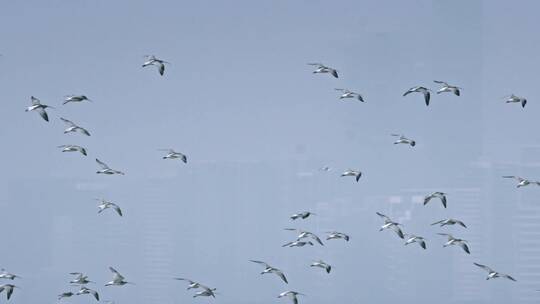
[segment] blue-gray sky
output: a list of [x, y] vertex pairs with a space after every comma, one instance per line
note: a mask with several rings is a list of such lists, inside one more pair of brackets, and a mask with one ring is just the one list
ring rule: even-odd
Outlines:
[[[4, 246], [0, 266], [23, 276], [11, 303], [54, 302], [56, 295], [69, 289], [69, 271], [87, 272], [104, 299], [125, 303], [150, 302], [171, 303], [288, 303], [275, 297], [288, 288], [308, 294], [300, 303], [353, 302], [526, 303], [536, 301], [540, 284], [540, 262], [528, 255], [538, 249], [538, 235], [525, 233], [527, 229], [535, 230], [540, 214], [535, 201], [539, 188], [519, 189], [500, 175], [523, 175], [540, 179], [540, 135], [537, 130], [539, 107], [536, 86], [540, 49], [537, 12], [540, 7], [535, 1], [163, 1], [5, 1], [0, 3], [0, 73], [2, 109], [0, 132], [3, 144], [0, 201], [4, 215]], [[336, 229], [351, 234], [351, 243], [336, 241], [315, 248], [280, 248], [294, 236], [282, 229], [291, 226], [319, 232]], [[471, 241], [471, 257], [455, 248], [441, 248], [443, 240], [429, 223], [447, 217], [462, 217], [469, 221], [469, 230], [446, 229]], [[403, 220], [406, 230], [428, 238], [428, 250], [407, 246], [389, 233], [378, 233], [377, 210]], [[401, 96], [409, 88], [420, 84], [436, 90], [435, 78], [463, 87], [461, 98], [448, 94], [435, 95], [427, 108], [420, 95]], [[190, 277], [219, 289], [217, 299], [193, 299], [183, 284], [170, 280], [174, 276]], [[273, 277], [259, 276], [260, 269], [246, 260], [259, 258], [283, 269], [289, 277], [289, 287]], [[515, 276], [519, 282], [485, 281], [485, 274], [471, 264], [478, 261]], [[32, 94], [51, 106], [51, 122], [45, 123], [36, 113], [24, 113]], [[121, 205], [126, 215], [121, 219], [111, 213], [97, 214], [95, 197], [105, 197]], [[447, 211], [437, 204], [421, 207], [420, 197], [435, 190], [450, 192]], [[118, 288], [101, 286], [111, 277], [106, 267], [113, 266], [138, 285]], [[162, 78], [153, 67], [141, 69], [144, 54], [152, 54], [171, 62]], [[366, 103], [340, 102], [335, 88], [346, 87], [363, 93]], [[96, 175], [95, 156], [126, 173], [126, 177]], [[313, 74], [308, 62], [323, 62], [339, 70], [340, 79]], [[158, 149], [171, 147], [188, 154], [189, 164], [163, 160]], [[88, 128], [92, 137], [64, 133], [61, 116]], [[306, 267], [312, 259], [323, 258], [336, 267], [330, 276]], [[416, 148], [392, 145], [391, 133], [403, 133], [417, 140]], [[88, 148], [89, 156], [59, 152], [56, 145], [79, 144]], [[66, 94], [87, 94], [94, 103], [60, 105]], [[303, 210], [314, 210], [318, 215], [303, 222], [289, 222], [288, 215]], [[365, 174], [359, 183], [338, 176], [343, 169], [358, 168]], [[529, 102], [526, 108], [504, 102], [505, 94], [525, 95]], [[87, 296], [70, 299], [70, 303], [93, 303]], [[499, 235], [509, 238], [510, 248], [495, 242]], [[334, 169], [326, 174], [316, 170], [325, 164]]]

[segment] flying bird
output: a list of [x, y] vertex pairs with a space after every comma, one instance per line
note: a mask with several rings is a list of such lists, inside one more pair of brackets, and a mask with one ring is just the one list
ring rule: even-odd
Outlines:
[[14, 280], [16, 278], [21, 278], [21, 277], [15, 274], [7, 272], [8, 271], [2, 268], [1, 271], [0, 275], [0, 279], [5, 279]]
[[147, 59], [143, 64], [142, 66], [143, 68], [152, 65], [157, 67], [160, 75], [163, 76], [164, 74], [165, 68], [165, 64], [171, 64], [168, 62], [157, 58], [153, 55], [148, 55], [144, 57], [148, 58]]
[[444, 247], [446, 247], [454, 245], [460, 246], [467, 254], [470, 254], [470, 251], [466, 240], [456, 238], [450, 234], [442, 233], [437, 233], [440, 235], [445, 236], [449, 239], [448, 240], [443, 246]]
[[514, 278], [507, 274], [503, 274], [495, 271], [489, 267], [481, 264], [476, 263], [472, 263], [489, 273], [486, 279], [487, 280], [501, 277], [504, 278], [514, 281], [516, 281]]
[[264, 266], [265, 268], [261, 273], [261, 275], [267, 273], [273, 273], [277, 275], [279, 277], [286, 283], [288, 283], [288, 282], [284, 274], [280, 269], [273, 267], [265, 262], [261, 261], [254, 260], [250, 260], [251, 262], [259, 264]]
[[331, 171], [331, 168], [329, 166], [326, 166], [322, 167], [318, 170], [322, 171], [327, 172]]
[[330, 273], [332, 268], [332, 266], [325, 262], [321, 260], [319, 260], [311, 263], [310, 267], [318, 267], [323, 269], [328, 273]]
[[448, 219], [444, 219], [431, 224], [432, 225], [438, 225], [439, 223], [440, 227], [442, 227], [448, 225], [453, 225], [457, 224], [465, 228], [467, 228], [467, 226], [462, 221], [455, 219], [450, 218]]
[[11, 297], [15, 288], [20, 288], [12, 284], [3, 284], [1, 285], [0, 286], [0, 293], [4, 291], [6, 292], [7, 299], [8, 301]]
[[391, 136], [398, 137], [400, 137], [392, 144], [407, 144], [413, 147], [417, 144], [416, 143], [414, 140], [408, 138], [403, 135], [399, 134], [391, 134]]
[[341, 175], [341, 177], [348, 176], [354, 176], [356, 180], [357, 183], [362, 175], [363, 174], [359, 171], [350, 169], [346, 169]]
[[81, 286], [79, 291], [76, 292], [76, 295], [80, 295], [89, 294], [93, 296], [98, 302], [99, 300], [99, 293], [96, 291], [88, 288], [84, 286]]
[[456, 86], [450, 85], [447, 83], [443, 81], [440, 81], [434, 80], [435, 83], [443, 85], [442, 86], [436, 93], [438, 94], [446, 92], [450, 92], [456, 95], [456, 96], [460, 96], [460, 90], [463, 89]]
[[111, 267], [109, 267], [109, 269], [113, 274], [113, 276], [112, 281], [109, 282], [104, 285], [107, 286], [122, 286], [128, 284], [133, 284], [135, 283], [125, 281], [125, 279], [118, 271]]
[[306, 238], [311, 238], [321, 245], [324, 246], [324, 245], [320, 238], [315, 234], [311, 232], [293, 228], [285, 228], [285, 230], [290, 231], [295, 231], [298, 233], [297, 240], [300, 240]]
[[120, 171], [111, 169], [110, 167], [96, 158], [96, 162], [103, 168], [95, 173], [99, 174], [114, 175], [114, 174], [125, 175], [125, 173]]
[[338, 98], [340, 99], [353, 98], [357, 99], [362, 102], [364, 102], [362, 95], [356, 92], [351, 91], [347, 89], [336, 88], [335, 90], [337, 91], [341, 91], [342, 93], [342, 95]]
[[193, 296], [193, 298], [199, 297], [202, 296], [208, 297], [211, 296], [215, 298], [215, 294], [216, 288], [211, 288], [201, 285], [200, 286], [202, 289], [203, 287], [203, 290], [195, 293]]
[[294, 291], [286, 291], [279, 294], [278, 298], [287, 297], [294, 303], [292, 304], [298, 304], [298, 300], [297, 296], [300, 295], [304, 295], [304, 294]]
[[66, 95], [63, 104], [64, 105], [71, 102], [76, 102], [74, 103], [85, 101], [93, 101], [84, 95]]
[[400, 238], [404, 239], [404, 234], [399, 226], [401, 225], [401, 224], [394, 221], [389, 217], [379, 212], [375, 213], [380, 217], [384, 219], [384, 224], [380, 227], [379, 231], [382, 231], [386, 229], [390, 229], [394, 231]]
[[316, 66], [316, 70], [312, 72], [315, 73], [328, 73], [335, 77], [336, 78], [338, 78], [338, 75], [337, 70], [320, 63], [308, 63], [308, 65], [315, 66]]
[[527, 99], [522, 97], [519, 97], [513, 94], [512, 94], [506, 98], [506, 103], [521, 103], [522, 108], [524, 108], [527, 103]]
[[335, 231], [330, 231], [325, 233], [327, 233], [327, 235], [326, 240], [339, 239], [343, 239], [348, 242], [350, 240], [350, 236], [344, 233]]
[[416, 93], [421, 93], [424, 95], [424, 99], [427, 107], [428, 105], [429, 107], [430, 98], [430, 94], [431, 90], [421, 86], [417, 86], [410, 89], [403, 94], [403, 96], [406, 96], [411, 93], [418, 92]]
[[441, 192], [434, 192], [424, 197], [424, 205], [425, 205], [430, 202], [431, 199], [437, 198], [441, 200], [442, 204], [446, 209], [447, 205], [447, 200], [446, 195], [448, 194]]
[[70, 291], [71, 292], [65, 292], [59, 295], [58, 296], [58, 300], [62, 300], [62, 299], [71, 297], [75, 295], [75, 293], [74, 293]]
[[193, 281], [189, 279], [183, 278], [173, 278], [176, 280], [187, 281], [189, 285], [188, 286], [187, 290], [200, 288], [202, 285], [200, 283]]
[[539, 186], [540, 186], [540, 182], [536, 181], [534, 181], [517, 176], [503, 176], [503, 178], [512, 178], [518, 181], [518, 183], [516, 187], [518, 188], [526, 186], [533, 184]]
[[308, 211], [303, 211], [305, 212], [296, 213], [290, 216], [290, 217], [292, 220], [301, 219], [305, 219], [312, 215], [316, 215], [315, 213]]
[[88, 276], [84, 275], [83, 273], [77, 272], [73, 272], [69, 274], [76, 276], [75, 277], [74, 279], [70, 281], [70, 284], [83, 285], [85, 285], [89, 283], [93, 283], [92, 281], [88, 280]]
[[310, 241], [305, 241], [298, 240], [290, 242], [289, 242], [281, 246], [284, 247], [303, 247], [307, 245], [313, 246], [314, 244]]
[[57, 147], [60, 148], [62, 148], [62, 152], [79, 152], [85, 156], [87, 156], [87, 152], [86, 149], [80, 146], [76, 145], [61, 145]]
[[167, 153], [164, 157], [163, 155], [163, 159], [177, 159], [179, 158], [183, 161], [181, 162], [187, 163], [187, 156], [179, 152], [177, 152], [172, 149], [161, 149], [158, 151], [167, 151]]
[[422, 237], [410, 234], [407, 234], [405, 235], [406, 239], [405, 245], [416, 243], [420, 245], [423, 249], [426, 249], [426, 243], [424, 238]]
[[64, 131], [64, 135], [65, 134], [72, 132], [79, 132], [87, 136], [90, 136], [90, 133], [84, 128], [77, 125], [71, 121], [67, 119], [61, 117], [60, 119], [68, 126]]
[[123, 216], [121, 208], [116, 204], [112, 202], [108, 201], [104, 199], [95, 199], [101, 202], [100, 203], [98, 206], [98, 214], [102, 212], [107, 209], [111, 208], [115, 210], [119, 216]]
[[26, 108], [25, 112], [34, 111], [38, 112], [41, 117], [46, 121], [48, 122], [49, 120], [48, 115], [45, 109], [50, 108], [54, 109], [55, 108], [41, 103], [39, 99], [31, 95], [31, 99], [32, 105]]

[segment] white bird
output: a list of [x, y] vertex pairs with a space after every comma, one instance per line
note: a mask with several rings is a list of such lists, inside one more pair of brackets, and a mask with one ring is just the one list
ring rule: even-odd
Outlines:
[[1, 271], [0, 275], [0, 279], [5, 279], [14, 280], [16, 278], [21, 278], [21, 277], [15, 274], [7, 272], [8, 271], [2, 268]]
[[79, 132], [87, 136], [90, 136], [90, 133], [84, 128], [77, 125], [71, 121], [67, 119], [61, 117], [60, 119], [66, 124], [69, 126], [64, 130], [64, 134], [72, 132]]
[[60, 148], [62, 148], [62, 152], [79, 152], [85, 156], [87, 156], [87, 152], [86, 149], [80, 146], [76, 145], [61, 145], [57, 147]]
[[522, 107], [523, 108], [524, 108], [527, 102], [527, 99], [522, 97], [519, 97], [513, 94], [512, 94], [506, 98], [506, 103], [521, 103]]
[[507, 274], [503, 274], [495, 271], [489, 267], [481, 264], [476, 263], [472, 263], [475, 265], [479, 267], [488, 272], [488, 275], [486, 279], [487, 280], [502, 277], [502, 278], [506, 278], [513, 281], [517, 281], [514, 278]]
[[428, 105], [429, 107], [430, 98], [430, 94], [431, 90], [421, 86], [417, 86], [410, 89], [403, 94], [403, 96], [406, 96], [411, 93], [418, 92], [416, 93], [421, 93], [424, 95], [424, 99], [427, 107]]
[[401, 225], [401, 224], [394, 221], [389, 217], [379, 212], [375, 213], [380, 217], [384, 219], [384, 224], [380, 227], [379, 231], [382, 231], [386, 229], [392, 229], [400, 238], [404, 239], [404, 234], [399, 226]]
[[261, 273], [261, 275], [267, 273], [273, 273], [277, 275], [279, 277], [286, 283], [288, 283], [288, 282], [284, 274], [280, 269], [273, 267], [265, 262], [261, 261], [254, 260], [250, 260], [251, 262], [263, 265], [265, 268]]
[[306, 238], [311, 238], [321, 245], [324, 246], [324, 245], [319, 237], [315, 234], [311, 232], [293, 228], [285, 228], [285, 230], [290, 231], [295, 231], [298, 233], [297, 240], [300, 240]]
[[64, 105], [71, 102], [76, 102], [89, 101], [93, 101], [86, 96], [84, 95], [66, 95], [63, 104]]
[[354, 176], [356, 180], [357, 183], [362, 175], [362, 172], [356, 170], [348, 169], [341, 174], [341, 177], [348, 176]]
[[313, 246], [314, 244], [310, 241], [305, 241], [298, 240], [290, 242], [289, 242], [281, 246], [284, 247], [303, 247], [307, 245]]
[[442, 233], [437, 233], [440, 235], [445, 236], [449, 239], [448, 240], [443, 246], [444, 247], [455, 245], [457, 245], [461, 247], [467, 254], [470, 254], [470, 251], [466, 240], [456, 238], [450, 234]]
[[426, 249], [426, 243], [424, 238], [422, 237], [410, 234], [407, 234], [405, 235], [406, 239], [405, 245], [407, 245], [413, 243], [417, 243], [424, 249]]
[[116, 174], [125, 175], [125, 173], [120, 171], [111, 169], [110, 167], [96, 158], [96, 162], [103, 168], [95, 173], [99, 174], [103, 174], [110, 175]]
[[315, 213], [308, 211], [303, 211], [305, 212], [296, 213], [290, 216], [290, 217], [292, 220], [301, 219], [305, 219], [312, 215], [316, 215]]
[[350, 240], [350, 236], [344, 233], [335, 231], [327, 231], [329, 232], [325, 232], [328, 234], [326, 238], [326, 240], [339, 239], [343, 239], [348, 242]]
[[465, 228], [467, 228], [467, 226], [462, 221], [455, 219], [450, 218], [448, 219], [444, 219], [437, 222], [431, 224], [431, 225], [435, 225], [440, 224], [440, 228], [441, 227], [448, 225], [453, 225], [457, 224]]
[[393, 143], [396, 144], [407, 144], [413, 147], [417, 144], [416, 143], [414, 140], [408, 138], [403, 135], [399, 134], [391, 134], [391, 136], [398, 137], [400, 138]]
[[3, 284], [1, 285], [0, 286], [0, 293], [4, 291], [5, 291], [7, 296], [7, 300], [9, 300], [15, 288], [20, 288], [12, 284]]
[[200, 283], [193, 281], [189, 279], [183, 278], [173, 278], [176, 280], [187, 281], [189, 284], [187, 290], [200, 288], [202, 285]]
[[456, 86], [450, 85], [447, 83], [443, 81], [440, 81], [434, 80], [435, 83], [443, 85], [442, 86], [436, 93], [438, 94], [446, 92], [450, 92], [456, 95], [456, 96], [460, 96], [460, 91], [462, 88]]
[[331, 272], [332, 266], [325, 262], [321, 260], [319, 260], [311, 263], [310, 267], [318, 267], [324, 269], [325, 269], [326, 272], [329, 273]]
[[294, 291], [286, 291], [279, 294], [278, 298], [287, 297], [289, 297], [293, 303], [294, 304], [298, 304], [298, 300], [297, 296], [300, 295], [304, 295], [304, 294]]
[[55, 108], [41, 103], [39, 99], [33, 96], [31, 96], [31, 98], [32, 106], [26, 108], [25, 112], [33, 111], [37, 111], [42, 118], [46, 121], [48, 122], [49, 120], [48, 115], [45, 109], [50, 108], [54, 109]]
[[76, 295], [80, 295], [89, 294], [93, 296], [98, 302], [99, 300], [99, 293], [96, 291], [88, 288], [84, 286], [81, 286], [79, 291], [76, 292]]
[[161, 149], [158, 151], [167, 151], [167, 155], [163, 156], [163, 159], [177, 159], [179, 158], [183, 161], [181, 162], [187, 163], [187, 156], [179, 152], [177, 152], [172, 149]]
[[356, 92], [351, 91], [347, 89], [336, 88], [336, 89], [334, 90], [343, 92], [339, 99], [351, 98], [355, 98], [362, 102], [364, 102], [364, 100], [361, 94]]
[[133, 284], [135, 283], [125, 281], [125, 278], [117, 271], [114, 268], [110, 267], [109, 266], [109, 270], [113, 273], [113, 276], [112, 281], [109, 282], [104, 285], [107, 286], [122, 286], [128, 284]]
[[523, 187], [532, 184], [539, 186], [540, 186], [540, 182], [536, 181], [534, 181], [517, 176], [503, 176], [503, 178], [512, 178], [517, 180], [518, 181], [517, 188]]
[[77, 272], [73, 272], [69, 274], [76, 276], [75, 277], [74, 279], [70, 281], [70, 284], [83, 285], [85, 285], [89, 283], [93, 283], [92, 281], [88, 280], [88, 276], [84, 275], [83, 273]]
[[62, 294], [58, 295], [58, 300], [60, 300], [64, 298], [68, 298], [73, 296], [76, 294], [70, 291], [68, 292], [63, 292]]
[[328, 73], [335, 77], [336, 78], [338, 78], [338, 75], [337, 70], [320, 63], [308, 63], [308, 65], [315, 66], [316, 66], [316, 70], [312, 72], [315, 73]]
[[201, 285], [200, 286], [202, 289], [203, 287], [203, 290], [195, 293], [193, 296], [193, 298], [200, 297], [198, 296], [203, 296], [207, 297], [211, 296], [215, 298], [215, 294], [216, 288], [211, 288]]
[[441, 200], [442, 204], [446, 209], [447, 205], [447, 200], [446, 195], [448, 194], [441, 192], [434, 192], [424, 197], [424, 205], [426, 205], [431, 199], [438, 198]]
[[107, 209], [112, 208], [116, 211], [119, 216], [123, 216], [121, 208], [116, 204], [112, 202], [108, 201], [104, 199], [95, 199], [101, 202], [100, 203], [98, 206], [98, 214], [102, 212]]
[[155, 66], [158, 68], [159, 74], [163, 76], [164, 74], [165, 68], [165, 64], [170, 64], [170, 63], [163, 60], [157, 58], [153, 55], [148, 55], [144, 57], [148, 58], [147, 59], [143, 64], [142, 66], [143, 68], [151, 65]]

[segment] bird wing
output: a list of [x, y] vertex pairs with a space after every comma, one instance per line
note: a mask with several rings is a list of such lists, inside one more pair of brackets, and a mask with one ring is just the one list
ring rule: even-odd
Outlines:
[[31, 101], [33, 105], [38, 105], [40, 104], [40, 100], [37, 98], [33, 96], [31, 96]]
[[315, 66], [322, 67], [326, 67], [321, 63], [307, 63], [307, 65]]
[[47, 112], [42, 108], [38, 108], [37, 110], [39, 114], [45, 121], [49, 121]]
[[9, 300], [14, 290], [14, 288], [12, 287], [8, 288], [6, 288], [7, 298]]
[[159, 67], [158, 65], [160, 75], [164, 76], [163, 75], [165, 70], [165, 66], [164, 63], [159, 63]]
[[524, 178], [517, 176], [503, 176], [503, 178], [512, 178], [517, 180], [521, 182], [521, 181], [525, 180]]
[[435, 225], [443, 223], [445, 220], [446, 222], [446, 219], [442, 219], [444, 220], [441, 220], [431, 224], [431, 225]]
[[61, 117], [60, 119], [65, 123], [70, 126], [72, 127], [76, 127], [77, 125], [71, 121], [67, 119]]
[[404, 239], [404, 234], [399, 226], [395, 225], [392, 225], [392, 228], [401, 239]]
[[445, 208], [447, 207], [447, 200], [445, 195], [442, 195], [441, 198], [442, 203]]
[[190, 283], [190, 284], [197, 283], [189, 279], [183, 278], [172, 278], [176, 280], [186, 281]]
[[449, 86], [448, 83], [447, 83], [443, 81], [434, 80], [435, 83], [442, 84], [445, 86]]
[[465, 228], [467, 228], [467, 227], [464, 222], [463, 222], [459, 220], [454, 220], [455, 222]]
[[124, 277], [116, 270], [112, 267], [109, 267], [109, 269], [113, 274], [113, 281], [120, 281], [124, 280]]
[[335, 78], [339, 78], [337, 71], [338, 70], [333, 69], [329, 69], [331, 70], [331, 73]]
[[87, 136], [91, 136], [89, 132], [84, 128], [80, 127], [78, 127], [78, 130], [82, 133]]
[[276, 275], [278, 275], [284, 282], [288, 284], [288, 282], [285, 276], [282, 271], [278, 270], [279, 271], [275, 271]]
[[460, 241], [459, 244], [459, 245], [466, 253], [470, 254], [470, 251], [468, 246], [464, 241]]
[[104, 163], [98, 159], [96, 157], [96, 162], [104, 169], [109, 169], [111, 168]]
[[256, 260], [248, 260], [254, 263], [260, 264], [265, 266], [266, 268], [270, 268], [271, 266], [265, 262]]
[[324, 245], [320, 238], [316, 235], [312, 233], [309, 234], [313, 237], [311, 238], [315, 239], [320, 245], [324, 246]]
[[501, 274], [499, 275], [510, 280], [515, 281], [516, 281], [514, 278], [509, 275], [505, 274]]
[[121, 209], [117, 204], [111, 203], [111, 204], [116, 212], [120, 215], [118, 216], [122, 216], [123, 215]]
[[489, 273], [494, 272], [492, 269], [487, 266], [474, 262], [473, 264], [483, 269]]
[[379, 212], [376, 212], [377, 215], [385, 219], [386, 220], [391, 221], [391, 219], [387, 216]]

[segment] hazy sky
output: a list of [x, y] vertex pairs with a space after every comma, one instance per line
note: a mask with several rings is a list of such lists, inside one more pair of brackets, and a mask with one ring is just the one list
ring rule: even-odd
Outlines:
[[[462, 303], [469, 295], [460, 278], [475, 282], [470, 297], [477, 303], [536, 300], [540, 275], [521, 276], [520, 235], [510, 232], [516, 251], [493, 242], [500, 231], [519, 231], [519, 215], [513, 214], [506, 226], [498, 226], [490, 217], [512, 212], [513, 200], [534, 201], [536, 188], [515, 190], [513, 183], [499, 176], [517, 174], [540, 178], [537, 154], [540, 141], [536, 74], [540, 66], [537, 12], [540, 6], [536, 1], [326, 1], [322, 0], [248, 1], [132, 1], [73, 0], [67, 1], [0, 1], [0, 96], [4, 118], [0, 123], [0, 134], [3, 143], [0, 203], [4, 212], [4, 249], [0, 255], [0, 266], [23, 277], [10, 303], [55, 302], [56, 295], [70, 289], [68, 272], [87, 272], [104, 299], [125, 303], [289, 303], [275, 296], [289, 288], [307, 294], [299, 303], [425, 302]], [[473, 256], [467, 257], [457, 248], [441, 248], [443, 240], [428, 223], [447, 217], [470, 216], [471, 221], [479, 220], [465, 231], [452, 226], [448, 231], [471, 238]], [[295, 235], [282, 229], [293, 226], [321, 233], [335, 229], [350, 233], [352, 242], [331, 241], [322, 248], [280, 248]], [[380, 211], [407, 219], [408, 229], [428, 238], [428, 250], [405, 246], [392, 233], [377, 233], [380, 221], [373, 212]], [[435, 95], [427, 108], [420, 95], [401, 96], [409, 88], [420, 84], [436, 90], [435, 78], [463, 87], [462, 96]], [[217, 299], [193, 298], [184, 283], [170, 280], [175, 276], [192, 278], [219, 289]], [[436, 204], [421, 208], [416, 198], [435, 190], [454, 192], [448, 211]], [[516, 276], [518, 283], [500, 280], [485, 282], [485, 274], [471, 264], [479, 261]], [[260, 268], [247, 259], [265, 260], [284, 270], [291, 282], [287, 287], [274, 276], [259, 276]], [[35, 113], [24, 113], [32, 94], [50, 106], [48, 124]], [[122, 206], [125, 215], [122, 219], [109, 212], [97, 215], [96, 198], [108, 198]], [[102, 287], [111, 277], [106, 267], [114, 266], [137, 286]], [[154, 67], [140, 68], [146, 53], [171, 62], [162, 78]], [[322, 62], [339, 70], [340, 79], [313, 73], [307, 62]], [[126, 176], [96, 176], [95, 157], [124, 172]], [[61, 116], [87, 128], [93, 135], [63, 134]], [[348, 88], [362, 93], [366, 102], [339, 101], [335, 88]], [[159, 148], [173, 148], [188, 155], [189, 164], [163, 159]], [[336, 267], [330, 276], [306, 266], [314, 259], [323, 258]], [[394, 146], [389, 133], [404, 133], [417, 141], [417, 147]], [[60, 144], [78, 144], [88, 148], [89, 156], [59, 152]], [[64, 94], [85, 94], [95, 102], [61, 105]], [[313, 210], [319, 215], [303, 222], [289, 222], [288, 215], [303, 210]], [[504, 103], [504, 96], [513, 93], [528, 98], [527, 108]], [[365, 174], [357, 185], [352, 178], [339, 178], [342, 169], [357, 168]], [[65, 300], [71, 303], [91, 303], [95, 300], [85, 296]], [[316, 171], [325, 164], [334, 169], [326, 174]], [[468, 198], [472, 201], [467, 210], [460, 208]], [[495, 199], [506, 200], [503, 207], [493, 204]]]

